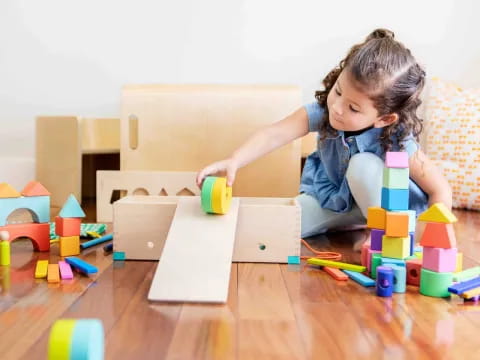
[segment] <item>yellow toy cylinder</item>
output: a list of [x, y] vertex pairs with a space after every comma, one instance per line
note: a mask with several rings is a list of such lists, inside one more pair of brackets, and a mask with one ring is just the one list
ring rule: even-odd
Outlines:
[[10, 265], [10, 245], [9, 241], [0, 241], [0, 265], [5, 266]]

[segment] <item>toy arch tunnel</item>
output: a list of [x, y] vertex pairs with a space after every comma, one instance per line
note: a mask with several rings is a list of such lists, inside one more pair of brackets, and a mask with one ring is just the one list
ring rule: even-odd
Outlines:
[[[0, 231], [7, 231], [9, 234], [9, 243], [21, 237], [28, 237], [32, 242], [33, 246], [36, 251], [50, 251], [50, 227], [49, 223], [50, 217], [50, 194], [39, 182], [30, 182], [20, 194], [9, 185], [4, 183], [0, 185]], [[21, 223], [11, 223], [11, 218], [20, 211], [27, 212], [31, 215], [33, 222]]]

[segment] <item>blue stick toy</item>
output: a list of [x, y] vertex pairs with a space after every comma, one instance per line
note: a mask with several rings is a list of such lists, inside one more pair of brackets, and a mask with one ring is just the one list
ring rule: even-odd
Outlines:
[[103, 243], [108, 241], [113, 240], [113, 234], [108, 234], [106, 235], [96, 239], [85, 242], [80, 245], [81, 249], [85, 249], [98, 244]]

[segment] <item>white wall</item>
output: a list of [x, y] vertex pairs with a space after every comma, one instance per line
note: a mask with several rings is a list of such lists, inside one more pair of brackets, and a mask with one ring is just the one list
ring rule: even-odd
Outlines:
[[366, 1], [274, 0], [140, 0], [132, 1], [110, 0], [0, 0], [0, 15], [0, 181], [8, 181], [14, 175], [2, 166], [3, 158], [20, 158], [21, 173], [28, 174], [32, 172], [34, 153], [34, 117], [39, 114], [72, 114], [86, 116], [118, 116], [120, 87], [127, 83], [285, 83], [301, 85], [305, 102], [313, 100], [313, 90], [318, 88], [322, 78], [345, 54], [351, 45], [362, 40], [375, 27], [391, 28], [426, 67], [429, 75], [456, 81], [464, 86], [480, 86], [480, 2], [474, 0], [414, 1], [408, 0], [392, 2], [385, 0]]

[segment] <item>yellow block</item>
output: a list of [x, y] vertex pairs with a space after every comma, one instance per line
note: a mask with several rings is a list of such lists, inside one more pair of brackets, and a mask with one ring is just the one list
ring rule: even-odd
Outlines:
[[48, 264], [48, 260], [38, 260], [36, 265], [35, 274], [35, 278], [46, 278], [47, 276]]
[[64, 257], [69, 256], [76, 255], [80, 254], [80, 237], [77, 235], [78, 236], [60, 237], [60, 256]]
[[477, 288], [476, 288], [463, 292], [461, 295], [463, 298], [468, 299], [478, 295], [480, 295], [480, 287], [479, 287]]
[[463, 254], [461, 253], [457, 253], [456, 260], [456, 266], [455, 273], [460, 272], [463, 270]]
[[368, 208], [367, 219], [367, 226], [368, 228], [379, 229], [385, 229], [386, 215], [386, 210], [380, 207], [370, 207]]
[[420, 221], [430, 222], [445, 223], [452, 223], [457, 221], [457, 219], [453, 213], [442, 203], [435, 203], [428, 209], [419, 216], [417, 220]]
[[410, 255], [410, 237], [390, 237], [384, 235], [382, 238], [382, 257], [386, 257], [400, 259], [404, 259]]
[[363, 272], [366, 271], [366, 267], [364, 266], [346, 263], [327, 260], [316, 258], [310, 258], [306, 260], [308, 264], [316, 265], [320, 266], [324, 266], [348, 270], [359, 272]]
[[212, 191], [212, 209], [214, 213], [219, 214], [226, 214], [230, 207], [232, 195], [232, 187], [227, 187], [226, 182], [226, 178], [222, 177], [218, 177], [215, 181]]
[[48, 360], [70, 360], [70, 351], [76, 320], [72, 319], [62, 319], [55, 322], [50, 332], [48, 347]]
[[49, 283], [55, 283], [60, 282], [59, 265], [57, 264], [48, 264], [47, 277], [48, 284]]

